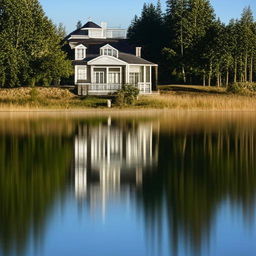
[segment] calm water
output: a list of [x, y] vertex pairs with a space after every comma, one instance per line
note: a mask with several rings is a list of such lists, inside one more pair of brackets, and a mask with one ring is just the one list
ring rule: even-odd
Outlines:
[[256, 220], [255, 216], [256, 200], [256, 115], [248, 113], [221, 114], [213, 113], [166, 113], [161, 115], [129, 117], [108, 116], [104, 117], [82, 117], [70, 115], [1, 114], [0, 120], [0, 255], [51, 256], [61, 255], [90, 256], [164, 256], [168, 255], [179, 256], [252, 256], [256, 255]]

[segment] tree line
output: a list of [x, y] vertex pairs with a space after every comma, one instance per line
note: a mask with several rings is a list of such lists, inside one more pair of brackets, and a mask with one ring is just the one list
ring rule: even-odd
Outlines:
[[5, 87], [9, 87], [29, 85], [49, 85], [53, 84], [58, 85], [62, 77], [69, 77], [72, 73], [72, 69], [71, 62], [67, 59], [66, 54], [61, 48], [65, 32], [62, 25], [56, 26], [53, 23], [45, 14], [38, 0], [0, 0], [0, 86]]
[[243, 11], [240, 19], [232, 19], [228, 24], [224, 24], [221, 20], [217, 18], [211, 5], [209, 0], [167, 0], [166, 5], [166, 11], [162, 12], [160, 0], [155, 4], [144, 4], [140, 17], [135, 16], [128, 30], [128, 38], [132, 43], [144, 47], [143, 56], [152, 61], [159, 64], [160, 83], [182, 83], [224, 86], [238, 82], [255, 82], [256, 70], [256, 25], [251, 8], [247, 6]]

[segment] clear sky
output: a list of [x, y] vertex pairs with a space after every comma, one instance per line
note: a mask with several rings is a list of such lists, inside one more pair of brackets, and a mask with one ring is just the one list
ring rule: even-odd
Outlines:
[[[56, 24], [60, 23], [64, 24], [68, 32], [73, 31], [78, 20], [80, 20], [84, 23], [90, 18], [97, 23], [105, 20], [110, 26], [127, 28], [128, 27], [135, 14], [140, 14], [144, 2], [152, 2], [154, 3], [158, 0], [39, 0], [43, 6], [46, 13]], [[210, 0], [215, 10], [217, 16], [220, 17], [223, 22], [227, 22], [232, 18], [238, 18], [240, 15], [244, 7], [250, 5], [256, 16], [256, 0]], [[165, 7], [165, 0], [162, 0], [163, 10]]]

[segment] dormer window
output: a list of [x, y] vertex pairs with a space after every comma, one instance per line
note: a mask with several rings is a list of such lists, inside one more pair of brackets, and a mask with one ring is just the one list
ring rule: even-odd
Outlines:
[[86, 50], [87, 48], [83, 45], [82, 44], [75, 47], [75, 60], [84, 60], [82, 59], [86, 58]]
[[101, 55], [110, 56], [117, 58], [118, 58], [118, 50], [113, 47], [109, 45], [106, 45], [100, 48], [100, 53]]

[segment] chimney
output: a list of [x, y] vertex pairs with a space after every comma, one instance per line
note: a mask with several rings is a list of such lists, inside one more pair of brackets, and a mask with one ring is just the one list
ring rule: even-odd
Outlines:
[[101, 22], [101, 28], [106, 29], [107, 29], [107, 22]]
[[136, 57], [141, 57], [141, 51], [142, 47], [136, 47]]

